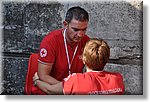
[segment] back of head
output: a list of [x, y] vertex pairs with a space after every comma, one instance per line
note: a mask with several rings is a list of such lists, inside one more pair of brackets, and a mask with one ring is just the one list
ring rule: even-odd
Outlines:
[[86, 43], [83, 53], [83, 61], [87, 67], [88, 67], [93, 70], [98, 71], [102, 71], [107, 62], [108, 62], [110, 54], [110, 49], [108, 45], [105, 41], [101, 39], [94, 38], [90, 40]]
[[73, 7], [68, 10], [66, 14], [65, 21], [68, 21], [66, 22], [70, 23], [72, 19], [78, 20], [81, 21], [89, 21], [89, 16], [87, 11], [82, 8], [78, 6], [77, 7]]

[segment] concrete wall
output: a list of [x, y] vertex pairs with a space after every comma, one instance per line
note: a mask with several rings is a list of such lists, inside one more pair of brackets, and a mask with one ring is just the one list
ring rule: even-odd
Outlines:
[[2, 2], [2, 8], [3, 22], [2, 26], [3, 30], [3, 36], [2, 47], [3, 55], [2, 60], [3, 70], [0, 71], [3, 73], [3, 79], [0, 85], [3, 90], [3, 94], [24, 94], [24, 86], [28, 63], [28, 59], [31, 53], [35, 53], [38, 52], [40, 42], [47, 33], [53, 30], [58, 29], [62, 27], [62, 22], [66, 13], [67, 9], [73, 6], [80, 6], [84, 8], [89, 12], [90, 18], [89, 27], [87, 31], [87, 35], [91, 37], [97, 37], [105, 39], [108, 43], [111, 49], [111, 55], [109, 63], [106, 66], [106, 70], [111, 71], [115, 71], [119, 72], [123, 75], [124, 79], [125, 87], [125, 94], [139, 95], [143, 95], [143, 28], [143, 19], [142, 2], [134, 3], [122, 1], [116, 1], [118, 2], [113, 1], [101, 2], [96, 1], [92, 2], [93, 1], [81, 2], [62, 2], [59, 1], [55, 2], [43, 2], [39, 3], [35, 2]]

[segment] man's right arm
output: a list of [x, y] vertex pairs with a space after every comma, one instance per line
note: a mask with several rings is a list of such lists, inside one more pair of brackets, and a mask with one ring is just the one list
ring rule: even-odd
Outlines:
[[41, 80], [50, 84], [55, 84], [61, 82], [52, 77], [50, 75], [53, 64], [52, 63], [50, 64], [44, 64], [40, 62], [38, 62], [38, 73], [40, 80]]

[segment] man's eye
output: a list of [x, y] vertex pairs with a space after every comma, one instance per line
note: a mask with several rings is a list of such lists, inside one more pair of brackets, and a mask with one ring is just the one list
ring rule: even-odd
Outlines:
[[81, 31], [86, 31], [86, 29], [84, 29]]
[[74, 31], [79, 31], [79, 29], [74, 29]]

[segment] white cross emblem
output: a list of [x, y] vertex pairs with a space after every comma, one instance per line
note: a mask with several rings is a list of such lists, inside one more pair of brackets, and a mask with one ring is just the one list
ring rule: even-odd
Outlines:
[[47, 55], [47, 50], [44, 48], [43, 47], [40, 51], [40, 56], [42, 57], [46, 57]]

